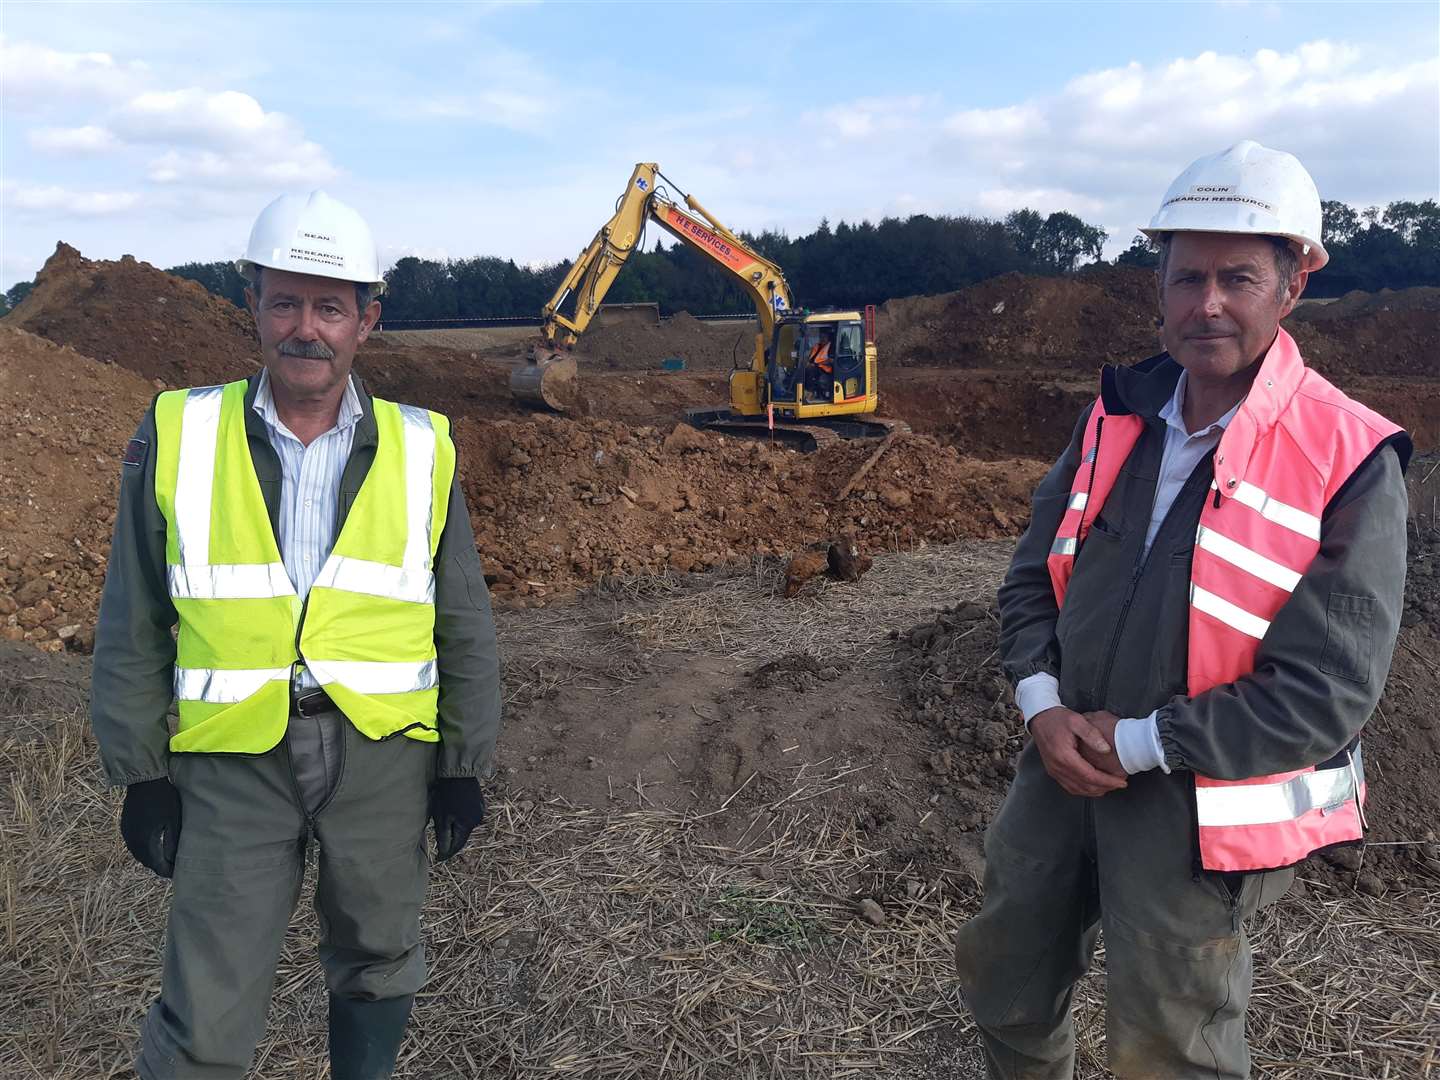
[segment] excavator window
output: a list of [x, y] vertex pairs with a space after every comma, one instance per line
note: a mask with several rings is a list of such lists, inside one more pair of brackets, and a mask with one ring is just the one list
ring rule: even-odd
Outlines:
[[844, 398], [852, 398], [865, 393], [864, 337], [862, 325], [858, 322], [839, 324], [837, 335], [836, 357], [834, 368], [834, 380], [842, 385]]
[[801, 326], [794, 323], [785, 323], [778, 327], [776, 335], [771, 380], [772, 397], [776, 400], [793, 400], [795, 396], [795, 378], [801, 367]]
[[834, 324], [821, 323], [807, 326], [803, 339], [806, 363], [803, 375], [807, 401], [828, 401], [833, 399], [835, 352], [836, 345]]

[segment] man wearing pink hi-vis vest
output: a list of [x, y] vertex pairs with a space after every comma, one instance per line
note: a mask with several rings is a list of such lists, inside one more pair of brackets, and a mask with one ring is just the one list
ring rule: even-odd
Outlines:
[[1295, 157], [1246, 141], [1192, 163], [1172, 185], [1145, 233], [1161, 246], [1158, 280], [1165, 352], [1130, 367], [1105, 367], [1098, 398], [1080, 416], [1070, 444], [1035, 492], [1032, 518], [1000, 590], [1003, 661], [1031, 736], [1002, 810], [986, 834], [985, 905], [957, 934], [957, 965], [968, 1005], [981, 1030], [992, 1078], [1069, 1078], [1074, 1070], [1071, 993], [1104, 929], [1107, 955], [1107, 1047], [1110, 1069], [1121, 1078], [1245, 1078], [1251, 1074], [1244, 1025], [1253, 967], [1244, 921], [1290, 886], [1294, 866], [1315, 851], [1363, 840], [1365, 788], [1361, 733], [1382, 692], [1398, 629], [1404, 585], [1408, 436], [1393, 423], [1349, 398], [1308, 367], [1281, 322], [1325, 261], [1317, 187]]

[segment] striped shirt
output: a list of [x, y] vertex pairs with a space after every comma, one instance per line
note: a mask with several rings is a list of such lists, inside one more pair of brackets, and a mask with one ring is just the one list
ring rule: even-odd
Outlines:
[[[279, 457], [282, 475], [277, 539], [286, 573], [303, 601], [334, 546], [341, 480], [353, 443], [354, 429], [363, 412], [353, 380], [347, 382], [335, 426], [305, 446], [280, 419], [271, 391], [269, 371], [263, 369], [252, 408], [265, 422], [269, 441]], [[310, 688], [319, 685], [302, 666], [298, 679], [299, 687]]]

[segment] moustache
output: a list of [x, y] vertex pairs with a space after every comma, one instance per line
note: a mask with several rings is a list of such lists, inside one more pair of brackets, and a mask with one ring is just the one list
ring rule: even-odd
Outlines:
[[335, 352], [322, 341], [299, 341], [287, 340], [282, 342], [277, 346], [277, 350], [280, 355], [309, 359], [331, 360], [335, 358]]

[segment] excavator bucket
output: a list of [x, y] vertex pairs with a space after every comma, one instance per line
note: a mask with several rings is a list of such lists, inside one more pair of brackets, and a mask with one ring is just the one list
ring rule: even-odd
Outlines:
[[510, 392], [517, 400], [560, 413], [578, 412], [580, 401], [577, 363], [573, 356], [553, 349], [536, 348], [526, 362], [512, 371], [510, 378]]

